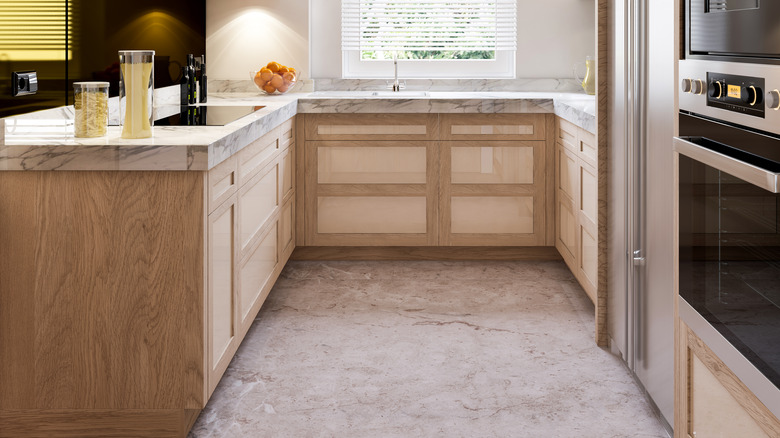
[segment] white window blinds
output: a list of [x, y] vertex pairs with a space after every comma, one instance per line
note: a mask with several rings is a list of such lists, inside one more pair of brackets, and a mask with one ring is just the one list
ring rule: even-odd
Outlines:
[[0, 0], [0, 58], [12, 61], [23, 61], [38, 60], [49, 61], [64, 60], [70, 56], [66, 51], [66, 31], [68, 27], [68, 20], [72, 21], [72, 0], [29, 0], [25, 1], [11, 0]]
[[462, 51], [516, 50], [516, 0], [342, 0], [342, 49], [368, 51], [415, 51], [419, 50]]

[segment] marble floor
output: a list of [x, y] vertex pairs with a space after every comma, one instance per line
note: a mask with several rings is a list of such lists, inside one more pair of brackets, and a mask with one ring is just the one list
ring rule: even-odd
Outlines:
[[593, 344], [593, 306], [562, 262], [290, 262], [285, 269], [211, 399], [192, 430], [190, 437], [589, 437], [668, 437], [662, 426], [621, 361]]

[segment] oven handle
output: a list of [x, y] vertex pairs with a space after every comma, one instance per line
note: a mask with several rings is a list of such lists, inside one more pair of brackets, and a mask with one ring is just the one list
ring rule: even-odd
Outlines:
[[674, 150], [695, 160], [704, 164], [732, 175], [754, 185], [774, 193], [780, 193], [780, 180], [777, 173], [772, 172], [698, 145], [684, 138], [674, 137], [673, 142]]

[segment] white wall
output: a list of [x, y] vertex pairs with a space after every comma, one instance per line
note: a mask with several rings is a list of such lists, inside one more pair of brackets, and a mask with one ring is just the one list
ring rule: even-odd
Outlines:
[[[518, 45], [516, 74], [517, 78], [573, 78], [572, 69], [574, 62], [583, 61], [587, 55], [595, 56], [595, 0], [518, 0]], [[312, 78], [341, 78], [340, 23], [340, 0], [311, 0], [311, 68]], [[584, 66], [579, 75], [584, 74]]]
[[[324, 78], [341, 78], [340, 0], [207, 0], [206, 46], [209, 78], [214, 79], [246, 79], [249, 72], [272, 60], [292, 66], [303, 72], [305, 77]], [[518, 49], [516, 73], [518, 78], [571, 78], [573, 64], [595, 54], [595, 0], [518, 0]]]
[[258, 69], [272, 60], [295, 68], [303, 73], [303, 77], [310, 77], [309, 58], [309, 35], [308, 0], [206, 0], [206, 37], [207, 73], [210, 79], [249, 79], [249, 71]]

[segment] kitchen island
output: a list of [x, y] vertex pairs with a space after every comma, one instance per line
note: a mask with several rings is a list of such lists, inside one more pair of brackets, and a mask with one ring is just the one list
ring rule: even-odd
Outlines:
[[[596, 125], [587, 98], [539, 93], [479, 93], [463, 95], [433, 93], [423, 98], [373, 98], [300, 94], [260, 98], [255, 95], [211, 95], [212, 104], [246, 104], [264, 106], [255, 113], [221, 127], [157, 127], [151, 140], [122, 140], [118, 128], [110, 127], [107, 138], [79, 139], [66, 135], [68, 108], [47, 116], [39, 115], [4, 120], [0, 148], [0, 302], [0, 436], [185, 436], [210, 396], [297, 242], [304, 227], [299, 200], [304, 199], [300, 181], [305, 181], [301, 158], [303, 125], [296, 121], [298, 113], [495, 114], [559, 114], [587, 129]], [[552, 128], [543, 132], [549, 142]]]

